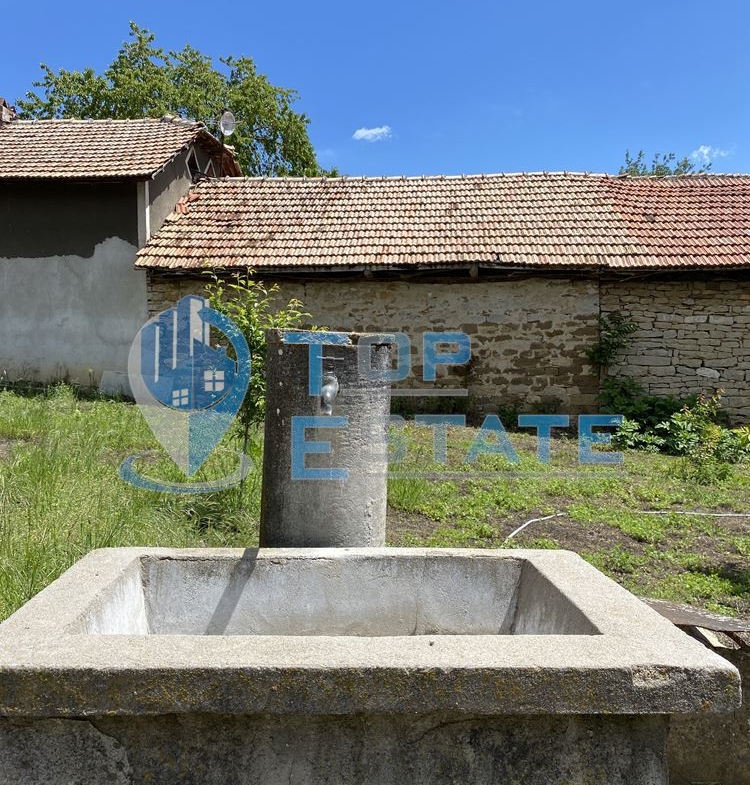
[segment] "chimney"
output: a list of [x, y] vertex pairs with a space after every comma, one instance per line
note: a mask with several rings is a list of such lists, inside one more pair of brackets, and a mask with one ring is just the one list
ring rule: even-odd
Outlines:
[[11, 106], [4, 98], [0, 97], [0, 122], [9, 122], [17, 118], [15, 107]]

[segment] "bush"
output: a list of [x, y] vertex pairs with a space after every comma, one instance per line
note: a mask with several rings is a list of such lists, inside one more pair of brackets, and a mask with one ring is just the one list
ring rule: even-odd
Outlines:
[[665, 434], [665, 449], [684, 458], [681, 469], [683, 477], [705, 484], [726, 479], [730, 473], [731, 465], [747, 460], [750, 455], [750, 429], [746, 427], [732, 430], [722, 426], [718, 421], [721, 417], [721, 399], [723, 391], [719, 390], [708, 396], [701, 393], [692, 407], [687, 405], [656, 428]]
[[681, 399], [671, 396], [648, 395], [634, 379], [627, 377], [608, 377], [601, 382], [600, 407], [602, 412], [622, 415], [628, 420], [636, 422], [642, 431], [651, 431], [685, 406], [695, 404], [696, 396]]
[[613, 445], [619, 449], [625, 449], [642, 450], [646, 452], [659, 452], [664, 445], [665, 439], [651, 431], [643, 431], [640, 425], [637, 421], [625, 418], [614, 435], [613, 438]]
[[666, 449], [673, 454], [714, 456], [725, 431], [716, 421], [721, 405], [721, 393], [717, 392], [709, 397], [702, 393], [697, 398], [693, 405], [685, 405], [677, 412], [673, 413], [668, 420], [657, 425], [656, 429], [664, 433]]
[[704, 393], [684, 401], [671, 397], [645, 395], [639, 385], [632, 379], [613, 378], [605, 380], [603, 398], [606, 404], [601, 407], [605, 412], [623, 414], [625, 418], [613, 438], [613, 444], [618, 448], [656, 452], [660, 451], [684, 457], [680, 469], [683, 477], [704, 484], [722, 481], [730, 475], [732, 465], [750, 459], [750, 426], [731, 430], [723, 425], [727, 418], [721, 408], [721, 389], [708, 396]]
[[262, 282], [252, 278], [252, 271], [235, 274], [228, 282], [211, 273], [212, 282], [206, 285], [206, 296], [212, 308], [230, 318], [246, 338], [251, 357], [251, 376], [246, 395], [237, 417], [238, 426], [246, 441], [248, 430], [263, 423], [265, 411], [265, 378], [266, 330], [271, 329], [299, 328], [309, 314], [303, 311], [303, 302], [293, 298], [286, 303], [279, 301], [279, 286], [275, 284], [267, 286]]
[[601, 369], [605, 369], [611, 366], [617, 356], [629, 343], [629, 335], [638, 330], [638, 325], [628, 321], [624, 315], [619, 312], [599, 316], [599, 339], [597, 343], [585, 352], [587, 358], [596, 366]]

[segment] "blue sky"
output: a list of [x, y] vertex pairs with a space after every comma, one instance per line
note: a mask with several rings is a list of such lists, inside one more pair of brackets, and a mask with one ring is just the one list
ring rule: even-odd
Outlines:
[[56, 69], [105, 68], [127, 35], [129, 19], [152, 30], [163, 48], [178, 49], [188, 42], [209, 56], [249, 55], [272, 83], [299, 91], [298, 109], [310, 116], [309, 132], [322, 164], [350, 175], [448, 174], [529, 171], [618, 171], [626, 149], [694, 154], [696, 160], [712, 159], [714, 172], [749, 172], [750, 62], [747, 56], [750, 2], [727, 0], [711, 5], [693, 0], [617, 0], [412, 2], [249, 2], [199, 3], [195, 2], [39, 0], [5, 4], [0, 52], [0, 94], [14, 101], [39, 77], [41, 61]]

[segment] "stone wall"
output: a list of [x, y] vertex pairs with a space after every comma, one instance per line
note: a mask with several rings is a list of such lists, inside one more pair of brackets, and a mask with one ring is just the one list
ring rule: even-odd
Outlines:
[[[750, 278], [740, 273], [720, 276], [690, 275], [614, 279], [542, 277], [506, 280], [462, 279], [440, 282], [380, 281], [376, 279], [297, 281], [281, 280], [282, 296], [302, 299], [312, 316], [311, 323], [341, 330], [402, 331], [412, 337], [412, 374], [405, 386], [430, 387], [422, 378], [420, 335], [427, 330], [462, 330], [472, 337], [472, 363], [438, 377], [438, 385], [468, 388], [476, 413], [517, 408], [527, 411], [578, 413], [597, 410], [598, 376], [584, 354], [597, 340], [599, 309], [604, 314], [619, 311], [638, 325], [620, 359], [610, 370], [611, 374], [634, 377], [649, 394], [683, 396], [724, 388], [723, 408], [738, 421], [750, 420]], [[181, 295], [201, 292], [202, 279], [150, 274], [149, 311], [153, 314], [174, 303]], [[461, 410], [459, 399], [451, 399], [456, 411]]]
[[639, 327], [630, 337], [628, 346], [621, 358], [610, 370], [611, 375], [626, 375], [635, 378], [650, 394], [682, 396], [724, 388], [723, 406], [737, 418], [747, 420], [750, 409], [748, 382], [750, 378], [750, 281], [743, 276], [704, 277], [682, 274], [678, 277], [637, 280], [603, 280], [601, 284], [601, 313], [619, 311]]
[[[432, 283], [368, 280], [279, 281], [283, 298], [299, 297], [312, 317], [309, 323], [337, 330], [358, 331], [397, 331], [406, 333], [412, 341], [412, 376], [401, 386], [434, 388], [436, 383], [423, 380], [421, 341], [424, 331], [463, 331], [471, 337], [472, 359], [467, 366], [453, 368], [451, 373], [438, 371], [437, 386], [468, 388], [473, 414], [518, 408], [527, 411], [576, 413], [595, 410], [599, 378], [583, 354], [597, 339], [598, 283], [595, 279], [529, 277], [521, 280], [500, 280], [466, 279]], [[149, 275], [149, 310], [152, 315], [173, 304], [181, 295], [201, 293], [203, 279]], [[445, 410], [464, 411], [466, 399], [431, 399]]]

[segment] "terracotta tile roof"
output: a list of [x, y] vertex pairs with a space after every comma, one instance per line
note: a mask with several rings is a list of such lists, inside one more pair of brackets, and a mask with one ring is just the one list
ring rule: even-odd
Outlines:
[[633, 178], [602, 175], [542, 173], [453, 177], [296, 179], [239, 178], [201, 183], [193, 190], [192, 201], [182, 206], [139, 253], [137, 266], [176, 269], [250, 267], [259, 268], [432, 267], [466, 265], [595, 268], [702, 268], [750, 266], [750, 176], [711, 175], [664, 178]]
[[[50, 179], [149, 178], [190, 144], [197, 142], [215, 157], [221, 153], [220, 143], [206, 131], [201, 123], [185, 121], [178, 118], [167, 117], [159, 119], [104, 120], [16, 120], [0, 123], [0, 179]], [[231, 174], [240, 174], [239, 168], [233, 168]]]

